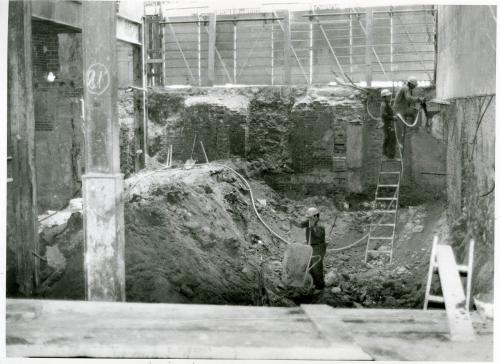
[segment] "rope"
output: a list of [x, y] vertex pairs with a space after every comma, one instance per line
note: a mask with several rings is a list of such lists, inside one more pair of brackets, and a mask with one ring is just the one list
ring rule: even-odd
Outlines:
[[348, 249], [356, 245], [360, 242], [362, 241], [369, 236], [369, 233], [366, 234], [356, 241], [355, 242], [343, 247], [339, 248], [332, 248], [326, 250], [328, 251], [340, 251]]
[[268, 231], [274, 236], [287, 244], [291, 244], [291, 243], [272, 230], [264, 221], [258, 212], [255, 203], [252, 190], [249, 183], [248, 182], [242, 175], [232, 168], [228, 166], [222, 164], [214, 163], [210, 163], [210, 165], [213, 165], [222, 167], [227, 169], [231, 171], [242, 180], [247, 187], [249, 191], [253, 209], [255, 213], [259, 220]]

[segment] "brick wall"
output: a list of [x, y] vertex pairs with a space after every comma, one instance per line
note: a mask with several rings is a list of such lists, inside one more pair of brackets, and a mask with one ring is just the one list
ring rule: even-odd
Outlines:
[[[190, 157], [194, 136], [203, 141], [210, 159], [223, 159], [233, 156], [245, 157], [251, 167], [259, 170], [271, 185], [281, 190], [303, 194], [325, 194], [372, 193], [377, 181], [383, 142], [383, 129], [377, 128], [378, 122], [369, 117], [366, 108], [367, 101], [372, 115], [379, 115], [380, 90], [373, 90], [368, 94], [347, 87], [333, 86], [313, 88], [270, 87], [209, 88], [158, 89], [149, 95], [149, 114], [150, 156], [156, 156], [161, 162], [165, 158], [168, 145], [173, 144], [174, 158], [183, 162]], [[444, 175], [423, 175], [422, 172], [444, 172], [445, 144], [419, 128], [407, 132], [405, 144], [405, 169], [402, 198], [410, 205], [437, 197], [444, 189]], [[434, 97], [434, 89], [421, 89], [417, 92], [430, 100]], [[233, 100], [243, 97], [247, 102], [244, 106], [235, 110]], [[194, 152], [194, 159], [204, 161], [198, 145]]]
[[[34, 95], [37, 186], [38, 207], [41, 213], [47, 209], [58, 209], [64, 207], [71, 198], [79, 194], [81, 188], [82, 160], [82, 122], [80, 114], [80, 101], [82, 89], [81, 35], [77, 33], [58, 33], [48, 24], [43, 25], [37, 24], [33, 29], [33, 73]], [[53, 82], [48, 82], [47, 76], [50, 71], [57, 77]]]
[[[195, 135], [204, 142], [210, 160], [234, 157], [245, 157], [251, 167], [259, 170], [270, 184], [277, 188], [291, 193], [312, 194], [345, 194], [348, 189], [347, 126], [350, 122], [362, 126], [365, 116], [363, 95], [350, 89], [339, 87], [329, 87], [316, 90], [302, 88], [288, 89], [280, 87], [254, 87], [226, 90], [201, 88], [157, 90], [149, 95], [149, 114], [150, 156], [155, 157], [161, 162], [164, 158], [168, 145], [173, 143], [174, 159], [183, 161], [190, 157], [193, 140]], [[243, 97], [249, 101], [243, 109], [235, 110], [230, 98]], [[197, 146], [194, 153], [194, 159], [204, 161]], [[352, 149], [358, 148], [359, 152], [352, 155], [361, 155], [362, 143], [357, 143]], [[193, 105], [192, 99], [205, 101]]]
[[[431, 200], [444, 195], [445, 183], [445, 172], [446, 144], [425, 131], [425, 118], [415, 128], [406, 128], [406, 134], [404, 142], [404, 172], [402, 180], [401, 199], [404, 204], [415, 204], [427, 200]], [[366, 114], [366, 121], [363, 126], [363, 178], [364, 190], [371, 192], [375, 189], [382, 154], [382, 148], [384, 136], [383, 128], [377, 128], [378, 121]], [[367, 94], [367, 104], [371, 115], [378, 116], [381, 101], [380, 90], [373, 90]], [[435, 90], [431, 88], [418, 88], [415, 94], [430, 100], [435, 97]], [[402, 123], [398, 123], [399, 139], [401, 142]]]

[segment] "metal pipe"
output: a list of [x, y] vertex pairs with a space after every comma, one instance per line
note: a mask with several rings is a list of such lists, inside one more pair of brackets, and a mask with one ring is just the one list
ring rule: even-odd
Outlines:
[[[217, 20], [218, 23], [223, 22], [233, 22], [260, 21], [277, 21], [285, 19], [282, 17], [274, 17], [272, 18], [244, 18], [236, 19], [238, 18], [230, 19], [223, 19]], [[161, 21], [160, 24], [180, 24], [201, 23], [208, 23], [208, 19], [204, 19], [202, 20], [190, 20], [168, 21]]]

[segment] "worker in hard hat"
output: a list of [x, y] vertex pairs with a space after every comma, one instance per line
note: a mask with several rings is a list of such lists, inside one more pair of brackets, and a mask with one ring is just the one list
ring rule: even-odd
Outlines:
[[309, 207], [306, 212], [306, 220], [298, 222], [292, 220], [291, 223], [296, 226], [302, 228], [306, 228], [306, 234], [307, 244], [311, 245], [313, 251], [312, 256], [319, 256], [319, 262], [313, 266], [310, 272], [312, 276], [315, 288], [320, 290], [324, 288], [325, 285], [324, 280], [324, 274], [323, 261], [326, 253], [325, 230], [323, 226], [319, 224], [320, 216], [319, 210], [315, 207]]
[[384, 88], [381, 92], [382, 101], [380, 109], [380, 113], [383, 124], [384, 131], [383, 154], [386, 158], [390, 159], [394, 159], [396, 151], [396, 138], [394, 126], [394, 112], [391, 106], [391, 98], [392, 94], [390, 90]]
[[399, 90], [394, 100], [394, 104], [393, 105], [395, 113], [398, 113], [408, 121], [413, 122], [417, 114], [417, 109], [416, 107], [417, 103], [424, 103], [424, 98], [415, 96], [414, 91], [418, 84], [416, 77], [410, 76], [407, 81], [405, 85]]

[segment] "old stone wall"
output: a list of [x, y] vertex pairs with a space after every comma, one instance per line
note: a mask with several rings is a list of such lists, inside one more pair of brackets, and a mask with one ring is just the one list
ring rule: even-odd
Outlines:
[[[470, 238], [476, 241], [473, 281], [473, 294], [480, 294], [491, 295], [493, 290], [494, 218], [495, 211], [494, 207], [495, 119], [495, 95], [453, 99], [446, 110], [447, 132], [447, 191], [449, 204], [448, 211], [448, 219], [452, 230], [454, 242], [459, 261], [463, 261], [466, 257]], [[492, 300], [491, 296], [486, 300]]]
[[[165, 159], [167, 147], [172, 143], [174, 152], [173, 160], [181, 163], [190, 158], [194, 139], [203, 141], [209, 160], [239, 157], [247, 161], [247, 171], [256, 170], [274, 187], [290, 194], [327, 194], [344, 193], [360, 185], [362, 145], [360, 141], [361, 131], [366, 117], [364, 107], [364, 94], [351, 88], [336, 86], [317, 88], [256, 87], [159, 89], [149, 94], [149, 155], [161, 162]], [[204, 159], [199, 146], [195, 145], [193, 158], [201, 163]], [[348, 147], [347, 139], [359, 141]]]
[[493, 302], [494, 210], [495, 109], [496, 95], [496, 27], [495, 7], [487, 6], [442, 5], [438, 7], [438, 44], [436, 86], [438, 98], [449, 101], [450, 105], [443, 108], [444, 135], [447, 142], [447, 159], [446, 163], [448, 206], [448, 219], [453, 235], [457, 260], [462, 261], [467, 255], [467, 246], [472, 237], [476, 243], [474, 258], [473, 295], [484, 295], [483, 300]]
[[[372, 90], [368, 93], [342, 86], [329, 86], [309, 88], [269, 87], [201, 88], [166, 88], [154, 90], [149, 96], [149, 155], [163, 163], [168, 146], [173, 144], [174, 160], [181, 163], [190, 158], [194, 140], [203, 142], [210, 160], [240, 157], [247, 161], [247, 169], [258, 170], [270, 185], [291, 195], [345, 195], [351, 193], [365, 193], [369, 199], [376, 185], [382, 152], [383, 130], [378, 127], [378, 121], [368, 116], [366, 105], [370, 108], [370, 115], [379, 116], [380, 90]], [[445, 143], [424, 129], [425, 118], [416, 129], [407, 131], [405, 142], [405, 168], [402, 197], [410, 204], [441, 197], [445, 188]], [[417, 94], [430, 99], [434, 98], [434, 89], [418, 89]], [[193, 158], [200, 162], [204, 160], [199, 144], [195, 144]]]
[[[404, 154], [403, 158], [404, 164], [401, 192], [401, 200], [403, 204], [412, 204], [443, 197], [446, 184], [445, 162], [446, 158], [446, 144], [442, 137], [425, 129], [426, 119], [422, 114], [422, 118], [414, 128], [406, 127], [404, 142], [402, 136], [403, 124], [397, 122], [398, 137], [403, 146]], [[379, 121], [369, 117], [367, 121], [363, 126], [363, 141], [364, 147], [362, 177], [364, 190], [371, 191], [375, 188], [382, 155], [382, 147], [384, 135], [383, 128], [378, 127]], [[367, 97], [367, 105], [371, 116], [378, 117], [381, 100], [379, 90], [371, 90]], [[424, 97], [428, 100], [435, 99], [435, 89], [431, 88], [416, 88], [415, 95]], [[430, 121], [434, 128], [441, 124], [441, 118], [434, 121]], [[395, 89], [394, 94], [399, 90]]]

